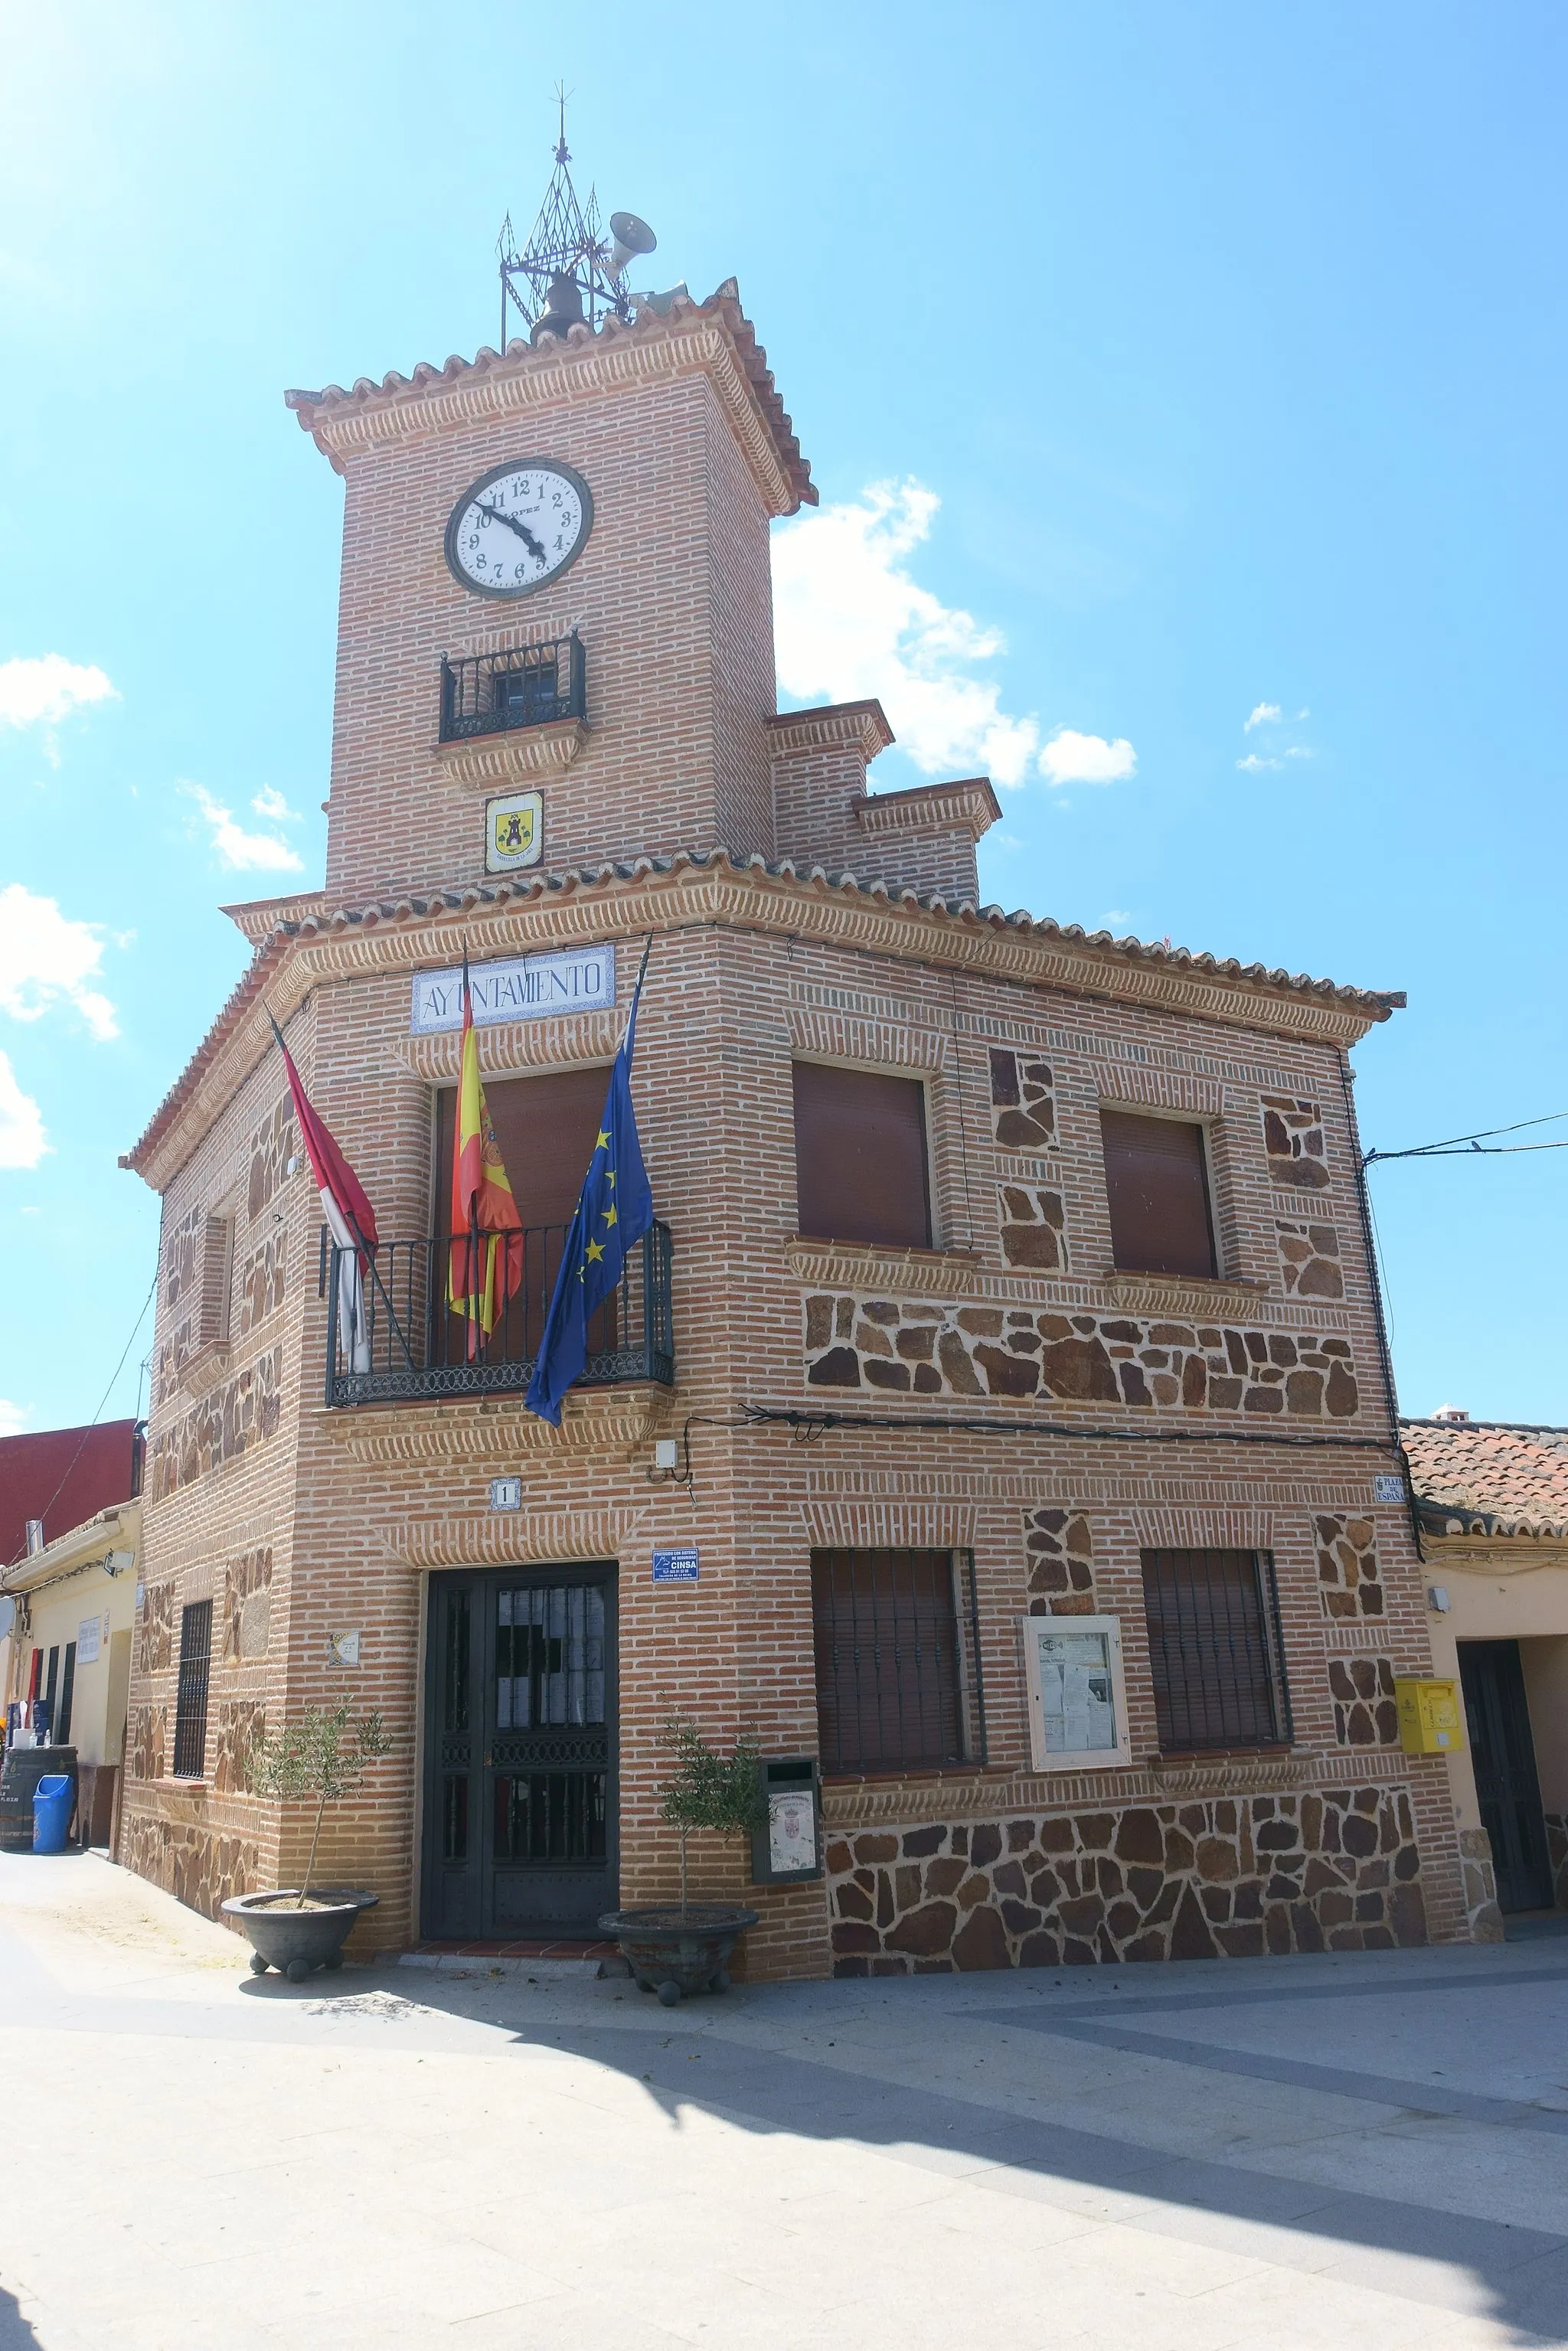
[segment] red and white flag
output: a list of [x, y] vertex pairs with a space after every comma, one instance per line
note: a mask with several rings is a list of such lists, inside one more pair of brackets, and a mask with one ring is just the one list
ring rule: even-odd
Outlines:
[[378, 1239], [374, 1211], [359, 1180], [327, 1126], [312, 1106], [277, 1024], [273, 1020], [274, 1032], [282, 1053], [294, 1106], [320, 1197], [323, 1217], [338, 1248], [338, 1337], [349, 1367], [357, 1374], [371, 1369], [371, 1345], [364, 1282]]

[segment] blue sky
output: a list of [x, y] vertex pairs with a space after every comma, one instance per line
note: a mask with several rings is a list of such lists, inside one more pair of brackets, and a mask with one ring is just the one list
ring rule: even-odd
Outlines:
[[[239, 974], [246, 949], [217, 905], [319, 880], [341, 489], [282, 406], [281, 391], [469, 352], [497, 334], [493, 240], [506, 209], [526, 228], [549, 176], [553, 80], [565, 76], [579, 179], [654, 223], [660, 283], [739, 278], [825, 502], [779, 550], [784, 681], [795, 698], [880, 690], [901, 741], [875, 770], [882, 787], [986, 765], [1016, 777], [981, 862], [986, 893], [1009, 904], [1411, 994], [1357, 1055], [1364, 1139], [1388, 1148], [1568, 1108], [1563, 1025], [1563, 207], [1565, 18], [1550, 5], [1132, 6], [600, 7], [329, 5], [316, 12], [63, 4], [0, 7], [0, 1390], [7, 1426], [84, 1419], [95, 1408], [152, 1278], [157, 1204], [117, 1165]], [[1563, 1229], [1568, 1153], [1390, 1166], [1373, 1175], [1405, 1408], [1568, 1422]], [[848, 563], [859, 583], [852, 633], [812, 620]], [[133, 1408], [149, 1316], [108, 1406]]]

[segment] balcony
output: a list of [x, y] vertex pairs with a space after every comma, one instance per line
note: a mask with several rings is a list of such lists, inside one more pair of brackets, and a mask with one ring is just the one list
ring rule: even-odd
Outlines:
[[493, 789], [497, 781], [525, 779], [569, 766], [587, 738], [584, 647], [577, 632], [551, 643], [532, 643], [459, 660], [441, 658], [437, 751], [447, 769], [459, 781]]
[[[375, 1254], [374, 1276], [366, 1282], [369, 1361], [352, 1364], [338, 1311], [343, 1252], [322, 1232], [319, 1289], [329, 1303], [326, 1399], [328, 1407], [495, 1395], [525, 1391], [531, 1378], [570, 1226], [530, 1228], [522, 1234], [523, 1280], [474, 1360], [467, 1355], [468, 1325], [446, 1307], [448, 1242], [444, 1238], [382, 1244]], [[619, 1288], [589, 1322], [587, 1364], [579, 1386], [674, 1382], [671, 1289], [672, 1244], [668, 1227], [658, 1221], [629, 1255]]]

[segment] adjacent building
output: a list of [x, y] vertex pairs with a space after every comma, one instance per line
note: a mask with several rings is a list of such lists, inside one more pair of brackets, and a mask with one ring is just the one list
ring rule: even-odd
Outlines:
[[1427, 1579], [1436, 1671], [1461, 1681], [1468, 1737], [1448, 1765], [1472, 1907], [1495, 1892], [1496, 1910], [1482, 1913], [1482, 1931], [1501, 1934], [1503, 1919], [1568, 1909], [1568, 1429], [1473, 1421], [1464, 1410], [1449, 1406], [1433, 1418], [1403, 1423]]
[[76, 1834], [82, 1844], [110, 1845], [114, 1823], [126, 1727], [141, 1541], [141, 1501], [132, 1498], [103, 1510], [0, 1573], [0, 1593], [16, 1609], [5, 1700], [18, 1710], [22, 1736], [27, 1736], [39, 1700], [47, 1710], [50, 1742], [76, 1751], [78, 1791]]
[[[1409, 1944], [1471, 1933], [1448, 1762], [1400, 1750], [1392, 1687], [1434, 1663], [1361, 1200], [1350, 1050], [1400, 998], [1082, 929], [982, 902], [975, 851], [998, 810], [984, 778], [875, 793], [867, 771], [893, 738], [877, 703], [776, 708], [768, 526], [816, 495], [765, 357], [732, 283], [405, 376], [287, 396], [346, 496], [325, 888], [230, 911], [254, 949], [248, 970], [127, 1162], [162, 1198], [162, 1261], [121, 1857], [201, 1906], [298, 1871], [304, 1823], [246, 1792], [242, 1761], [260, 1724], [345, 1695], [389, 1721], [396, 1747], [328, 1828], [324, 1872], [381, 1896], [361, 1943], [588, 1934], [605, 1907], [670, 1894], [674, 1844], [657, 1816], [661, 1725], [679, 1710], [718, 1742], [750, 1733], [797, 1793], [821, 1775], [817, 1867], [757, 1880], [742, 1846], [696, 1841], [694, 1881], [761, 1912], [744, 1955], [754, 1976], [848, 1974]], [[644, 944], [651, 941], [632, 1087], [659, 1218], [598, 1324], [559, 1433], [521, 1403]], [[528, 1235], [523, 1284], [476, 1354], [447, 1306], [449, 1170], [463, 955], [472, 966], [488, 1104]], [[373, 1200], [380, 1229], [367, 1341], [356, 1343], [268, 1018]]]
[[143, 1459], [143, 1426], [133, 1418], [24, 1434], [0, 1440], [0, 1708], [9, 1730], [31, 1742], [38, 1723], [47, 1721], [54, 1742], [77, 1748], [78, 1773], [78, 1834], [87, 1842], [108, 1844], [113, 1817], [127, 1712]]

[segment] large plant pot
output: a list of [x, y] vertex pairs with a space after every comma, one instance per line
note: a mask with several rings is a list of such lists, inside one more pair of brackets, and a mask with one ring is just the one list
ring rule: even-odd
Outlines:
[[361, 1912], [378, 1905], [376, 1894], [340, 1887], [312, 1888], [310, 1900], [323, 1907], [297, 1909], [298, 1889], [265, 1891], [230, 1898], [221, 1905], [225, 1915], [241, 1922], [253, 1946], [252, 1970], [259, 1975], [275, 1967], [291, 1981], [301, 1982], [319, 1968], [336, 1970], [342, 1966], [342, 1946]]
[[613, 1936], [637, 1982], [668, 2007], [700, 1991], [721, 1991], [728, 1988], [727, 1961], [737, 1939], [747, 1928], [758, 1923], [759, 1913], [738, 1907], [693, 1904], [684, 1913], [678, 1906], [621, 1910], [603, 1915], [598, 1922], [601, 1932]]

